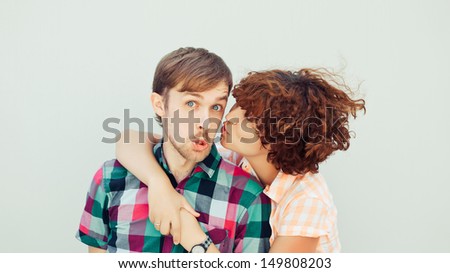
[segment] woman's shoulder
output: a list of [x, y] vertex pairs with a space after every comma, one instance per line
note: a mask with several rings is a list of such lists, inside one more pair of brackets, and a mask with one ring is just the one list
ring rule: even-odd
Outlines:
[[332, 195], [324, 178], [320, 173], [312, 173], [310, 172], [304, 175], [296, 175], [298, 176], [289, 175], [287, 176], [293, 177], [294, 181], [290, 189], [290, 194], [287, 196], [285, 201], [289, 203], [295, 202], [296, 203], [322, 203], [327, 207], [334, 207]]

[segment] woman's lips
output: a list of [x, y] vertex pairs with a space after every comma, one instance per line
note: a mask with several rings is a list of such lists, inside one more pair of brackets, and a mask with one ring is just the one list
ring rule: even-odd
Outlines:
[[223, 134], [227, 133], [225, 134], [229, 134], [227, 130], [226, 129], [226, 123], [224, 124], [223, 125], [221, 129], [221, 133]]

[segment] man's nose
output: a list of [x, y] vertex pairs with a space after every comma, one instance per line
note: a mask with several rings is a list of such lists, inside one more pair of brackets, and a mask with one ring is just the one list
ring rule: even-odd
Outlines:
[[208, 126], [208, 124], [210, 117], [209, 109], [202, 109], [202, 110], [198, 112], [198, 119], [199, 123], [197, 125], [198, 128], [201, 129], [206, 129]]

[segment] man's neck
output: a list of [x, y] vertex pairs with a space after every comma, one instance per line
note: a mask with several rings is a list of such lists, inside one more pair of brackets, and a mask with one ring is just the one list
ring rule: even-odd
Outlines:
[[189, 161], [182, 156], [175, 148], [170, 141], [166, 141], [163, 146], [163, 152], [165, 160], [169, 169], [174, 176], [178, 184], [180, 182], [190, 174], [197, 162]]

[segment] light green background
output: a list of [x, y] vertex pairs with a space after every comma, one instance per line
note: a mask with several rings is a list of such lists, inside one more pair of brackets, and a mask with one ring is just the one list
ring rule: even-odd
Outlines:
[[326, 67], [341, 70], [350, 85], [356, 87], [361, 83], [360, 90], [367, 102], [367, 114], [350, 124], [356, 135], [348, 152], [335, 154], [321, 168], [331, 188], [338, 208], [340, 236], [344, 252], [450, 252], [450, 196], [449, 154], [450, 116], [448, 112], [450, 63], [449, 1], [366, 1], [356, 0], [334, 1], [313, 0], [305, 1], [142, 1], [86, 1], [34, 1], [0, 0], [0, 7], [0, 214], [0, 252], [84, 252], [87, 248], [74, 238], [91, 178], [103, 161], [114, 157], [114, 145], [101, 143], [102, 137], [111, 137], [102, 128], [102, 121], [109, 117], [123, 118], [124, 108], [130, 108], [132, 116], [144, 119], [153, 116], [149, 101], [153, 72], [158, 61], [165, 54], [181, 46], [204, 47], [220, 55], [229, 65], [236, 81], [251, 70], [278, 68]]

